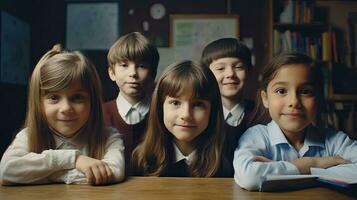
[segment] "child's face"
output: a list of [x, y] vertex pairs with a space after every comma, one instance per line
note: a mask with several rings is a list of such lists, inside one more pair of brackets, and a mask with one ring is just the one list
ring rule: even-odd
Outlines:
[[163, 119], [165, 126], [175, 137], [175, 141], [179, 142], [183, 142], [191, 144], [195, 138], [199, 135], [207, 128], [209, 121], [210, 116], [211, 106], [210, 102], [206, 100], [193, 98], [191, 96], [193, 90], [187, 88], [181, 96], [175, 98], [173, 97], [167, 96], [164, 101], [163, 106]]
[[280, 69], [276, 75], [269, 83], [266, 92], [262, 90], [261, 95], [264, 106], [269, 109], [269, 112], [272, 118], [280, 127], [284, 133], [289, 135], [294, 134], [299, 134], [303, 133], [305, 127], [307, 127], [314, 119], [316, 107], [316, 100], [314, 88], [310, 79], [308, 66], [301, 64], [288, 64], [290, 65], [285, 65]]
[[88, 92], [83, 88], [79, 82], [74, 82], [64, 89], [59, 91], [47, 93], [41, 97], [41, 101], [43, 108], [44, 113], [48, 124], [51, 129], [55, 131], [59, 134], [65, 137], [70, 137], [76, 134], [83, 126], [87, 121], [89, 117], [91, 104], [90, 103], [90, 96]]
[[119, 88], [121, 93], [125, 99], [131, 103], [136, 103], [142, 99], [148, 91], [153, 82], [151, 75], [150, 71], [151, 72], [150, 68], [147, 64], [143, 63], [139, 63], [131, 61], [125, 61], [117, 63], [114, 67], [114, 72], [110, 67], [108, 71], [110, 77], [112, 81], [115, 81]]
[[[215, 76], [219, 86], [220, 91], [222, 98], [234, 101], [234, 100], [239, 99], [242, 93], [242, 90], [245, 84], [246, 78], [246, 67], [244, 63], [238, 58], [232, 57], [226, 57], [215, 60], [211, 63], [209, 67]], [[238, 103], [237, 101], [233, 103]]]

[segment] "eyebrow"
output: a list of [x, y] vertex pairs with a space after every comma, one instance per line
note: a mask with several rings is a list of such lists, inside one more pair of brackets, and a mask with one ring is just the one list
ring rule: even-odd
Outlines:
[[[280, 81], [275, 83], [271, 86], [282, 85], [286, 85], [289, 83], [285, 81]], [[302, 86], [313, 86], [314, 85], [313, 82], [307, 81], [309, 82], [306, 82], [300, 85], [299, 87]]]

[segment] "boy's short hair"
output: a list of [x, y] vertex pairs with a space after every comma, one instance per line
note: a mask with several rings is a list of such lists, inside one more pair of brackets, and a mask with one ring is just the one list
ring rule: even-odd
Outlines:
[[247, 46], [242, 42], [239, 40], [235, 38], [221, 38], [210, 43], [205, 47], [202, 53], [201, 59], [201, 63], [206, 66], [208, 67], [213, 61], [221, 58], [230, 57], [235, 57], [240, 59], [247, 67], [249, 70], [252, 66], [251, 59], [251, 52]]
[[155, 45], [150, 42], [145, 36], [138, 32], [133, 32], [125, 35], [121, 37], [113, 44], [109, 50], [107, 57], [109, 67], [113, 69], [116, 64], [120, 62], [125, 61], [143, 62], [149, 65], [154, 79], [156, 76], [159, 59], [159, 54], [157, 49]]

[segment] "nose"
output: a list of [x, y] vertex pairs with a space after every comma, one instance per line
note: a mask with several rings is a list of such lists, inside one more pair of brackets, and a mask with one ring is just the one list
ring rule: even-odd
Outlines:
[[60, 110], [61, 113], [69, 113], [73, 112], [72, 102], [71, 104], [70, 100], [66, 99], [63, 99], [61, 103]]
[[130, 64], [128, 69], [129, 71], [129, 76], [132, 77], [136, 78], [137, 76], [137, 68], [134, 64]]
[[185, 120], [189, 119], [191, 116], [191, 109], [189, 105], [182, 105], [179, 111], [179, 113], [180, 119]]
[[228, 67], [227, 67], [225, 72], [227, 77], [234, 77], [235, 75], [234, 67], [232, 66]]
[[289, 107], [298, 108], [302, 105], [301, 104], [299, 97], [296, 92], [294, 92], [290, 94], [289, 97]]

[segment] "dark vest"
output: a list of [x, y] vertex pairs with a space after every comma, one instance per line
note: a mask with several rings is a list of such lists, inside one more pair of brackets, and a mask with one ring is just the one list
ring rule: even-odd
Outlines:
[[[105, 125], [115, 127], [119, 132], [122, 136], [123, 142], [124, 140], [125, 150], [125, 160], [126, 166], [129, 166], [132, 151], [133, 151], [140, 141], [145, 132], [146, 127], [147, 123], [147, 119], [148, 115], [145, 116], [144, 120], [143, 120], [137, 124], [131, 125], [126, 123], [119, 113], [119, 108], [117, 108], [116, 100], [112, 100], [103, 104], [104, 119]], [[129, 172], [129, 167], [126, 167], [126, 172]]]

